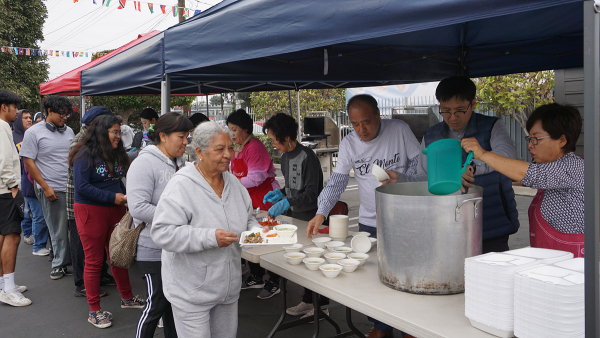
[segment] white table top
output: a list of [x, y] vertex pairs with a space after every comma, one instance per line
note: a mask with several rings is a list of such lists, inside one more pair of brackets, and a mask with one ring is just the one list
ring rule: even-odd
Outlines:
[[[282, 244], [280, 245], [270, 245], [250, 247], [242, 247], [242, 258], [254, 263], [260, 263], [260, 258], [262, 255], [269, 254], [277, 252], [284, 252], [283, 246], [286, 246], [290, 244]], [[298, 226], [297, 235], [299, 244], [308, 245], [313, 245], [312, 240], [306, 237], [306, 230], [308, 222], [300, 220], [285, 216], [279, 216], [276, 218], [289, 223]], [[263, 211], [256, 217], [267, 217], [267, 211]], [[328, 236], [326, 235], [320, 235], [323, 236]]]
[[[277, 252], [264, 255], [259, 259], [262, 267], [298, 284], [336, 301], [352, 309], [420, 338], [436, 337], [461, 338], [496, 337], [472, 327], [465, 314], [465, 305], [464, 294], [450, 295], [417, 295], [394, 290], [384, 285], [379, 281], [378, 272], [377, 249], [375, 245], [369, 253], [369, 258], [365, 264], [352, 273], [346, 273], [342, 271], [338, 277], [331, 279], [324, 276], [321, 271], [309, 271], [302, 262], [300, 265], [290, 265], [284, 257], [284, 252]], [[350, 238], [345, 242], [349, 243]]]

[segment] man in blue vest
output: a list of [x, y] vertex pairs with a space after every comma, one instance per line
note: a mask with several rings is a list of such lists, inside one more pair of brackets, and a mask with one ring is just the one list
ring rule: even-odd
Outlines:
[[[436, 90], [436, 97], [440, 103], [440, 113], [443, 117], [443, 121], [429, 128], [422, 140], [421, 147], [424, 148], [435, 141], [448, 138], [458, 139], [475, 137], [485, 150], [510, 158], [516, 158], [516, 149], [504, 123], [494, 116], [487, 116], [473, 112], [475, 103], [476, 87], [472, 80], [463, 76], [455, 76], [441, 80]], [[484, 163], [478, 160], [474, 160], [463, 175], [463, 191], [475, 185], [481, 186], [483, 190], [483, 253], [492, 252], [500, 252], [509, 250], [508, 241], [510, 234], [516, 233], [519, 227], [518, 213], [511, 179], [495, 171]], [[410, 181], [421, 181], [427, 179], [427, 156], [421, 153], [418, 160], [417, 175], [410, 177], [400, 174], [397, 182]], [[392, 179], [396, 178], [394, 173], [389, 173]], [[467, 155], [463, 150], [463, 162]]]

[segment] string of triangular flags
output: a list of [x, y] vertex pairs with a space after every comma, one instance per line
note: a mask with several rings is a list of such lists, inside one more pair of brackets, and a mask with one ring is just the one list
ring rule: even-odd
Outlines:
[[[201, 13], [201, 10], [193, 10], [189, 8], [185, 7], [171, 6], [140, 1], [135, 1], [129, 0], [129, 3], [133, 2], [134, 10], [140, 12], [142, 11], [142, 4], [147, 4], [150, 13], [154, 15], [155, 4], [157, 9], [160, 9], [161, 14], [166, 14], [170, 8], [174, 17], [177, 17], [180, 12], [183, 13], [183, 17], [189, 18], [193, 15], [197, 15]], [[102, 0], [101, 6], [110, 7], [111, 2], [118, 2], [118, 9], [125, 9], [128, 0]], [[92, 0], [94, 4], [98, 4], [101, 0]], [[80, 0], [73, 0], [74, 3], [78, 3]], [[208, 5], [212, 5], [210, 4], [206, 3]]]
[[70, 57], [74, 58], [79, 57], [89, 57], [90, 53], [89, 52], [69, 51], [50, 50], [44, 49], [25, 48], [21, 47], [4, 46], [0, 46], [0, 52], [14, 55], [23, 56], [42, 56], [65, 57]]

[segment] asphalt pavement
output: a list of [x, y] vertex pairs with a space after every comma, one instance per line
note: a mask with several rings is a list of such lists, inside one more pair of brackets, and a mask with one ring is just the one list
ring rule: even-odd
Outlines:
[[[39, 337], [108, 337], [112, 338], [135, 337], [136, 329], [142, 309], [120, 309], [120, 297], [116, 286], [107, 286], [108, 295], [101, 300], [102, 308], [113, 313], [113, 326], [106, 329], [97, 329], [87, 322], [89, 308], [85, 298], [73, 297], [74, 285], [72, 276], [66, 276], [59, 280], [50, 280], [51, 266], [46, 257], [32, 256], [32, 246], [22, 243], [19, 247], [17, 260], [16, 281], [17, 285], [27, 285], [28, 291], [24, 294], [34, 302], [30, 306], [18, 308], [0, 303], [0, 337], [20, 338]], [[260, 289], [242, 290], [239, 305], [238, 337], [245, 338], [266, 337], [277, 321], [282, 310], [282, 295], [280, 294], [266, 300], [261, 300], [256, 297]], [[527, 209], [532, 199], [530, 196], [517, 196], [517, 202], [521, 226], [520, 231], [510, 237], [510, 248], [514, 249], [527, 246], [529, 242], [528, 231]], [[356, 181], [351, 178], [346, 191], [340, 199], [349, 205], [350, 225], [358, 224], [358, 213], [359, 201]], [[145, 296], [146, 292], [145, 283], [137, 267], [133, 266], [130, 270], [130, 279], [134, 294]], [[305, 325], [277, 334], [276, 337], [312, 337], [313, 325]], [[345, 332], [349, 329], [345, 321], [345, 309], [334, 301], [330, 306], [330, 314]], [[288, 281], [288, 306], [295, 305], [301, 301], [302, 288]], [[353, 312], [353, 323], [364, 332], [368, 331], [371, 325], [364, 315]], [[320, 322], [320, 337], [332, 336], [335, 332], [327, 322]], [[155, 336], [163, 337], [162, 329], [157, 329]], [[283, 178], [278, 170], [278, 181], [282, 184]]]

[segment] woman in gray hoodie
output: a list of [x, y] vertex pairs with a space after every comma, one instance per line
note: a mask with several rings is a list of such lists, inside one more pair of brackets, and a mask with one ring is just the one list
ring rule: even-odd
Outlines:
[[194, 132], [193, 143], [199, 161], [193, 166], [187, 166], [176, 173], [164, 190], [155, 212], [151, 234], [153, 240], [162, 250], [162, 272], [164, 294], [171, 303], [178, 334], [183, 337], [204, 337], [235, 338], [237, 333], [238, 301], [242, 278], [240, 266], [241, 249], [237, 242], [242, 232], [260, 226], [252, 214], [252, 201], [246, 189], [233, 174], [228, 171], [233, 152], [233, 145], [228, 133], [214, 122], [206, 122], [199, 125]]
[[186, 164], [182, 156], [188, 143], [187, 137], [194, 124], [188, 119], [176, 113], [167, 113], [158, 119], [155, 125], [150, 126], [149, 135], [155, 145], [148, 146], [142, 150], [136, 160], [131, 164], [127, 177], [128, 204], [136, 226], [145, 222], [145, 226], [139, 237], [137, 249], [137, 260], [140, 271], [144, 274], [147, 283], [148, 295], [146, 306], [139, 321], [136, 333], [136, 338], [153, 337], [160, 318], [163, 317], [164, 333], [166, 338], [177, 337], [171, 305], [164, 295], [161, 274], [161, 249], [155, 244], [150, 236], [151, 227], [158, 201], [171, 177]]

